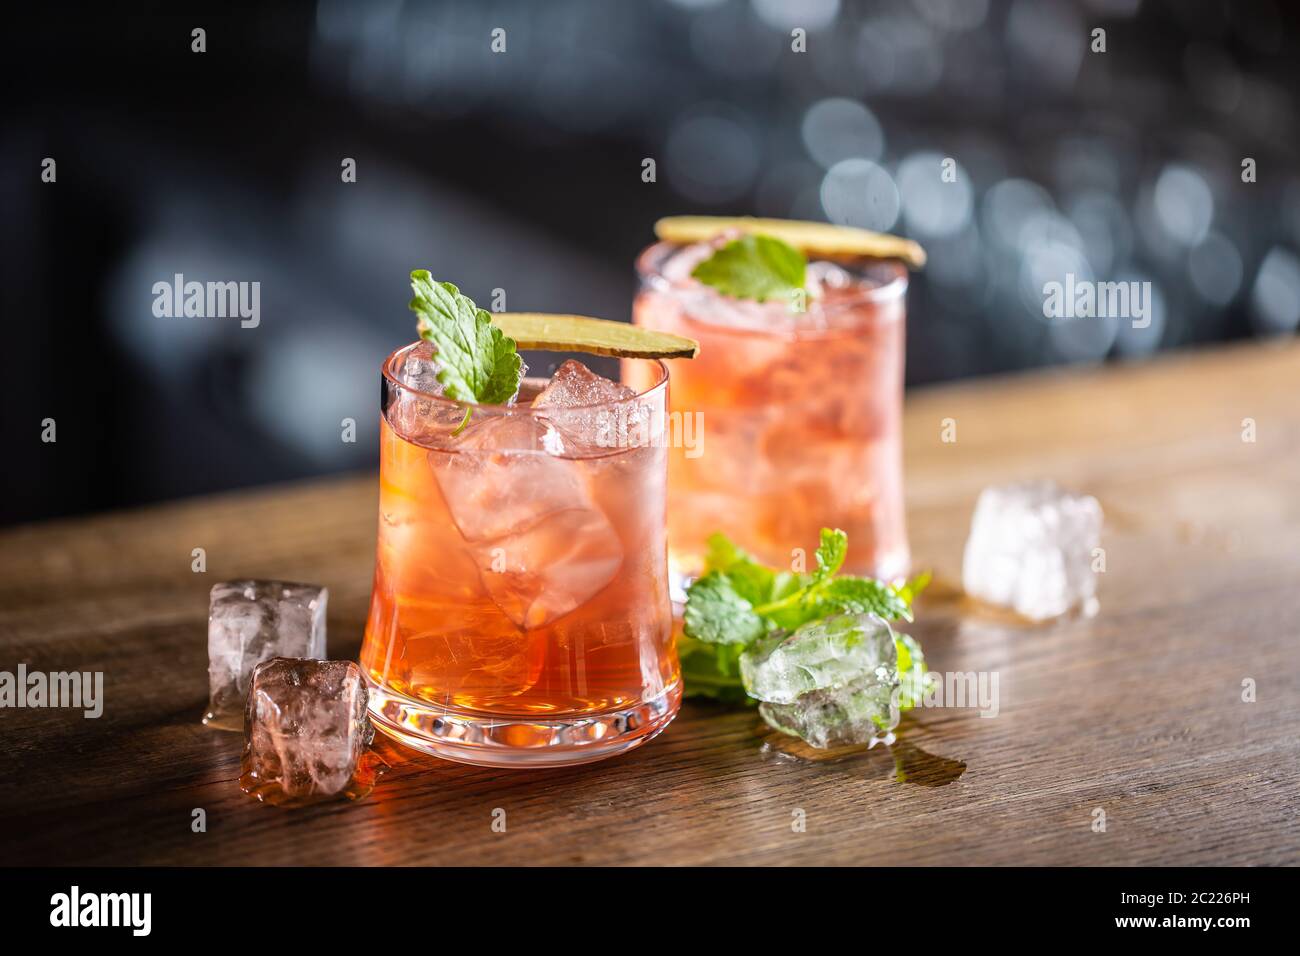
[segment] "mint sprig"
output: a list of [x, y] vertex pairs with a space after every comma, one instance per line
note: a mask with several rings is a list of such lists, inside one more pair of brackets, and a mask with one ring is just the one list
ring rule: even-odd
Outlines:
[[747, 643], [774, 629], [792, 630], [805, 623], [839, 613], [874, 613], [887, 620], [911, 620], [910, 602], [901, 591], [874, 579], [837, 575], [847, 555], [847, 535], [842, 531], [822, 528], [820, 544], [815, 553], [816, 569], [808, 574], [782, 573], [763, 567], [720, 534], [710, 539], [707, 572], [689, 589], [685, 615], [686, 634], [707, 643]]
[[428, 270], [418, 269], [410, 273], [414, 296], [408, 307], [417, 314], [419, 335], [435, 345], [437, 366], [436, 379], [443, 387], [443, 394], [454, 400], [471, 404], [505, 404], [518, 392], [522, 374], [522, 363], [514, 341], [492, 324], [490, 313], [478, 307], [452, 283], [433, 280]]
[[897, 670], [900, 678], [899, 701], [900, 710], [908, 710], [915, 706], [930, 688], [927, 678], [927, 665], [919, 642], [909, 634], [895, 632], [895, 643], [897, 654]]
[[[847, 535], [842, 531], [823, 528], [815, 555], [816, 567], [811, 573], [782, 572], [763, 566], [720, 533], [709, 538], [705, 573], [689, 587], [684, 615], [685, 642], [690, 655], [682, 661], [687, 693], [732, 699], [741, 682], [736, 662], [741, 652], [777, 632], [791, 632], [803, 625], [839, 614], [875, 614], [886, 620], [912, 620], [911, 601], [930, 579], [926, 574], [899, 588], [875, 579], [838, 574], [847, 554]], [[900, 678], [918, 659], [924, 667], [920, 646], [910, 635], [897, 636]], [[922, 688], [904, 679], [903, 710], [911, 706]]]
[[768, 625], [755, 611], [753, 602], [742, 594], [736, 583], [726, 574], [712, 570], [693, 583], [688, 592], [688, 600], [684, 613], [684, 630], [687, 635], [706, 644], [723, 645], [747, 645], [767, 633]]
[[807, 260], [802, 252], [782, 241], [769, 236], [750, 234], [732, 241], [716, 250], [711, 257], [698, 264], [691, 273], [694, 278], [728, 296], [762, 302], [774, 299], [792, 300], [796, 293], [805, 290]]
[[739, 668], [739, 660], [744, 645], [705, 644], [683, 635], [678, 640], [677, 648], [686, 695], [711, 698], [724, 703], [753, 705], [757, 703], [745, 690]]

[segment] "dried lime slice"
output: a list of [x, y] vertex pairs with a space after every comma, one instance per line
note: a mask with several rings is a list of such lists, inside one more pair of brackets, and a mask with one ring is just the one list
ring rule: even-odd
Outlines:
[[660, 239], [681, 244], [706, 242], [727, 231], [766, 235], [780, 240], [808, 254], [830, 257], [865, 256], [900, 259], [913, 268], [919, 269], [925, 264], [926, 255], [920, 244], [908, 239], [858, 228], [818, 222], [746, 217], [678, 216], [660, 219], [655, 225], [655, 232]]
[[558, 351], [579, 351], [593, 354], [629, 358], [693, 358], [698, 354], [699, 346], [695, 340], [672, 334], [650, 330], [625, 323], [575, 315], [540, 313], [496, 313], [491, 315], [491, 322], [516, 343], [517, 348]]

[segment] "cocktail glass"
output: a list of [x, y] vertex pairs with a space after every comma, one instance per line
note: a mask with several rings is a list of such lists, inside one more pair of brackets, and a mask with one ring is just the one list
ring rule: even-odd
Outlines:
[[660, 242], [646, 249], [636, 262], [641, 284], [634, 308], [635, 324], [698, 339], [701, 353], [692, 362], [670, 361], [674, 421], [697, 420], [680, 434], [696, 434], [696, 442], [674, 441], [669, 460], [669, 551], [675, 586], [699, 572], [705, 536], [719, 530], [764, 562], [779, 567], [807, 564], [822, 527], [842, 528], [851, 542], [845, 570], [892, 580], [906, 573], [910, 562], [902, 494], [901, 405], [903, 393], [906, 271], [897, 261], [860, 258], [838, 262], [812, 261], [808, 267], [810, 291], [804, 302], [772, 301], [761, 303], [732, 299], [690, 277], [692, 267], [713, 251], [713, 245]]
[[430, 345], [417, 343], [395, 351], [383, 365], [379, 536], [373, 594], [360, 661], [369, 685], [371, 716], [380, 730], [421, 751], [467, 763], [514, 767], [584, 763], [626, 751], [650, 739], [669, 723], [679, 708], [681, 690], [668, 595], [665, 526], [666, 451], [661, 436], [666, 407], [667, 371], [658, 360], [628, 360], [641, 386], [633, 397], [583, 406], [534, 408], [531, 403], [547, 381], [525, 378], [515, 405], [477, 405], [461, 431], [466, 406], [438, 395]]

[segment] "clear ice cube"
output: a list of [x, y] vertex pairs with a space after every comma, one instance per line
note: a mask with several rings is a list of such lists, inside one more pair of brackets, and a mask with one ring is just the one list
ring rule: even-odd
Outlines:
[[1074, 608], [1093, 604], [1097, 578], [1092, 568], [1094, 549], [1099, 547], [1103, 515], [1096, 498], [1067, 492], [1051, 481], [1037, 480], [986, 488], [978, 499], [963, 559], [963, 586], [968, 594], [992, 604], [1008, 607], [1033, 620], [1053, 618]]
[[589, 498], [580, 475], [569, 462], [550, 453], [560, 453], [563, 446], [550, 426], [526, 414], [488, 417], [470, 424], [466, 431], [448, 444], [447, 450], [430, 450], [428, 459], [458, 531], [469, 542], [483, 542], [498, 539], [551, 514], [568, 509], [589, 507]]
[[412, 389], [431, 395], [442, 395], [443, 385], [436, 379], [440, 368], [430, 349], [422, 354], [417, 350], [415, 354], [409, 355], [399, 371], [399, 377], [402, 383]]
[[569, 453], [579, 455], [615, 448], [638, 447], [647, 444], [651, 424], [648, 420], [649, 407], [630, 401], [636, 394], [633, 389], [592, 372], [580, 362], [568, 359], [556, 371], [546, 386], [532, 401], [532, 407], [546, 410], [540, 417], [560, 433], [565, 448]]
[[801, 695], [791, 704], [759, 703], [760, 714], [769, 725], [781, 731], [801, 738], [814, 747], [821, 748], [859, 744], [894, 743], [893, 729], [897, 726], [900, 716], [896, 698], [897, 682], [881, 681], [873, 671], [843, 686], [812, 691]]
[[218, 583], [211, 588], [208, 635], [210, 700], [204, 723], [218, 728], [240, 730], [252, 672], [259, 663], [274, 657], [324, 658], [326, 650], [326, 622], [327, 588], [279, 581], [238, 580]]
[[622, 544], [602, 512], [592, 509], [560, 511], [506, 538], [472, 548], [480, 565], [480, 577], [498, 607], [518, 626], [526, 630], [545, 626], [582, 605], [615, 577], [623, 561]]
[[891, 689], [898, 686], [896, 647], [892, 630], [887, 622], [873, 614], [837, 616], [806, 624], [789, 634], [779, 633], [761, 640], [742, 654], [740, 660], [741, 677], [748, 693], [761, 701], [780, 705], [791, 704], [812, 692], [837, 689], [864, 680]]
[[853, 275], [836, 263], [821, 260], [808, 263], [806, 274], [806, 284], [810, 298], [815, 299], [825, 294], [830, 289], [850, 289], [856, 280]]
[[580, 362], [570, 359], [561, 364], [544, 388], [534, 398], [531, 405], [535, 408], [568, 408], [594, 405], [624, 400], [634, 397], [635, 393], [633, 389], [593, 372]]
[[692, 278], [692, 271], [719, 248], [742, 236], [741, 232], [732, 230], [720, 235], [709, 241], [684, 246], [666, 261], [663, 267], [664, 278], [674, 285], [674, 294], [689, 315], [707, 316], [710, 324], [749, 330], [774, 331], [791, 331], [825, 327], [829, 319], [818, 305], [827, 292], [851, 288], [856, 280], [854, 276], [837, 264], [819, 259], [808, 263], [805, 285], [807, 295], [799, 305], [782, 297], [761, 302], [724, 295]]
[[552, 426], [527, 414], [489, 418], [470, 426], [452, 451], [431, 450], [428, 459], [453, 519], [477, 565], [483, 585], [501, 610], [521, 629], [540, 628], [575, 609], [609, 584], [623, 563], [623, 543], [594, 499], [581, 461], [558, 457], [564, 446]]
[[245, 718], [245, 745], [241, 766], [241, 788], [267, 802], [280, 803], [305, 801], [342, 794], [354, 797], [363, 796], [372, 781], [358, 779], [365, 751], [375, 734], [367, 713], [367, 693], [358, 664], [350, 661], [326, 661], [274, 658], [258, 665], [253, 674]]

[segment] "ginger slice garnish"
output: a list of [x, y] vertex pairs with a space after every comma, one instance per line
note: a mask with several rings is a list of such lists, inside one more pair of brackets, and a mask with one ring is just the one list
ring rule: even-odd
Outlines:
[[676, 216], [659, 219], [655, 225], [655, 233], [662, 240], [680, 244], [706, 242], [725, 232], [731, 231], [772, 236], [810, 255], [829, 257], [866, 256], [885, 259], [900, 259], [913, 269], [920, 269], [926, 263], [926, 253], [918, 243], [909, 239], [859, 228], [819, 222], [749, 217]]
[[575, 351], [623, 358], [660, 359], [693, 358], [698, 354], [699, 344], [695, 340], [678, 335], [642, 328], [626, 323], [575, 315], [543, 313], [507, 313], [493, 313], [490, 320], [521, 349], [560, 351]]

